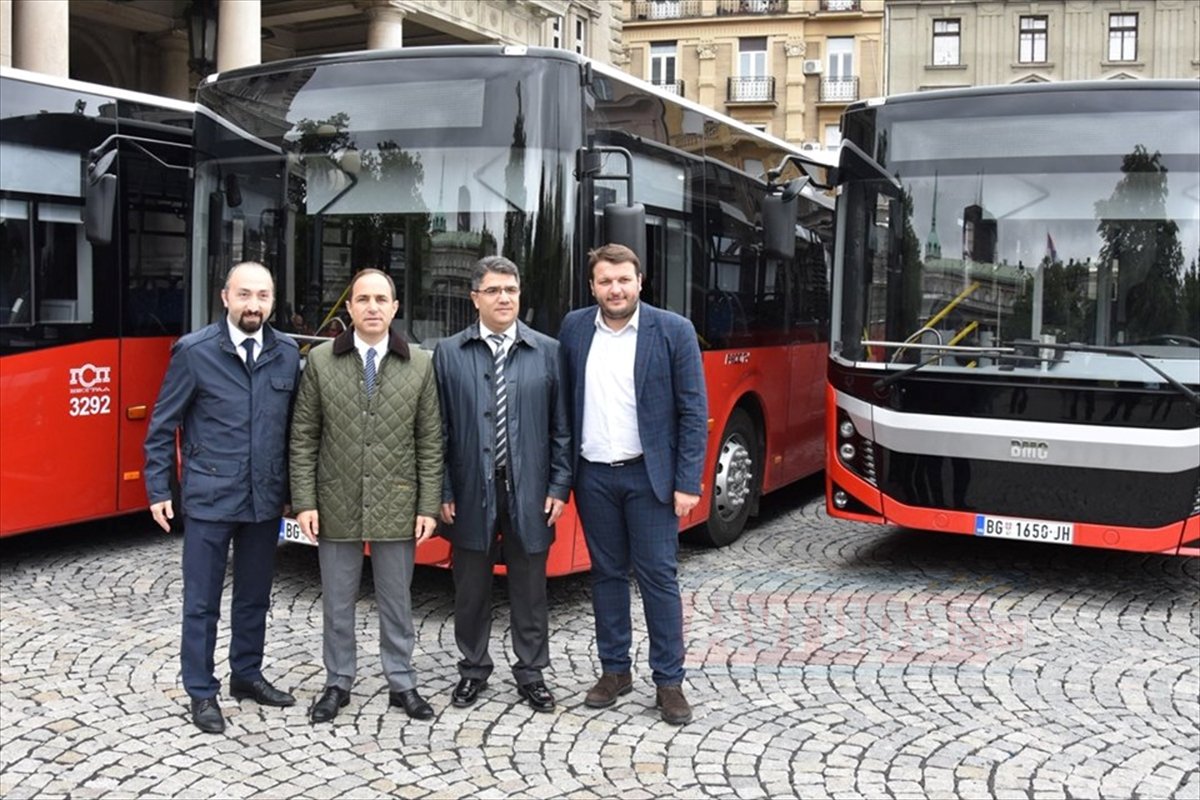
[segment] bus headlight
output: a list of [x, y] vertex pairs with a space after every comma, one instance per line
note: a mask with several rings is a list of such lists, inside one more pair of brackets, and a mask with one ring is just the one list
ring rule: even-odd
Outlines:
[[836, 490], [833, 495], [833, 501], [835, 506], [839, 509], [843, 509], [847, 506], [849, 501], [846, 493], [842, 490]]
[[848, 420], [842, 420], [839, 424], [838, 430], [841, 437], [844, 438], [849, 438], [854, 435], [855, 431], [853, 423]]
[[847, 443], [842, 443], [839, 448], [839, 455], [843, 461], [849, 462], [853, 460], [856, 454], [856, 450], [853, 444]]

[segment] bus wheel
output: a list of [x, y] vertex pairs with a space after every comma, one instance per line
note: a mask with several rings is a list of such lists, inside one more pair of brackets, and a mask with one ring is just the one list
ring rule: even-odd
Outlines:
[[723, 432], [712, 481], [711, 503], [707, 523], [699, 537], [704, 543], [717, 547], [728, 545], [738, 539], [743, 531], [758, 490], [761, 472], [758, 436], [750, 417], [744, 410], [739, 408], [734, 410]]

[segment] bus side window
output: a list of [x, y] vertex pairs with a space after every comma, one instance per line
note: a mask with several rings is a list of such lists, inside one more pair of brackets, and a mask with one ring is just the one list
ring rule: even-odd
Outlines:
[[0, 198], [0, 325], [22, 325], [31, 323], [32, 282], [31, 233], [28, 202]]

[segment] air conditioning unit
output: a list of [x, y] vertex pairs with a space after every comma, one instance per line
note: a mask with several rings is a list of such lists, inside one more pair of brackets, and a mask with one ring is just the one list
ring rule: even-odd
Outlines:
[[819, 141], [806, 141], [801, 144], [801, 149], [805, 151], [816, 151], [822, 149]]
[[808, 59], [803, 62], [803, 73], [807, 75], [817, 75], [822, 73], [822, 62], [818, 59]]

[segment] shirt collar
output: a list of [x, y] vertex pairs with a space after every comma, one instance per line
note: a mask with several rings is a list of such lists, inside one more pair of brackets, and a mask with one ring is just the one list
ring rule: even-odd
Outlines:
[[253, 334], [248, 334], [236, 326], [227, 315], [226, 322], [231, 341], [236, 350], [243, 347], [243, 342], [247, 339], [253, 339], [256, 344], [256, 356], [262, 352], [263, 344], [263, 330], [262, 326]]
[[514, 340], [517, 326], [515, 321], [503, 331], [494, 331], [489, 328], [480, 320], [479, 327], [480, 337], [486, 340], [490, 335], [499, 334], [503, 336], [506, 341]]
[[365, 359], [368, 349], [375, 349], [376, 357], [382, 359], [388, 348], [388, 337], [376, 344], [372, 345], [365, 342], [359, 335], [357, 331], [353, 332], [353, 341], [356, 349], [360, 355]]
[[597, 329], [612, 335], [620, 335], [624, 330], [628, 328], [636, 332], [639, 326], [640, 318], [641, 304], [640, 299], [633, 314], [625, 325], [620, 330], [616, 331], [610, 328], [604, 320], [601, 309], [597, 308], [594, 324]]

